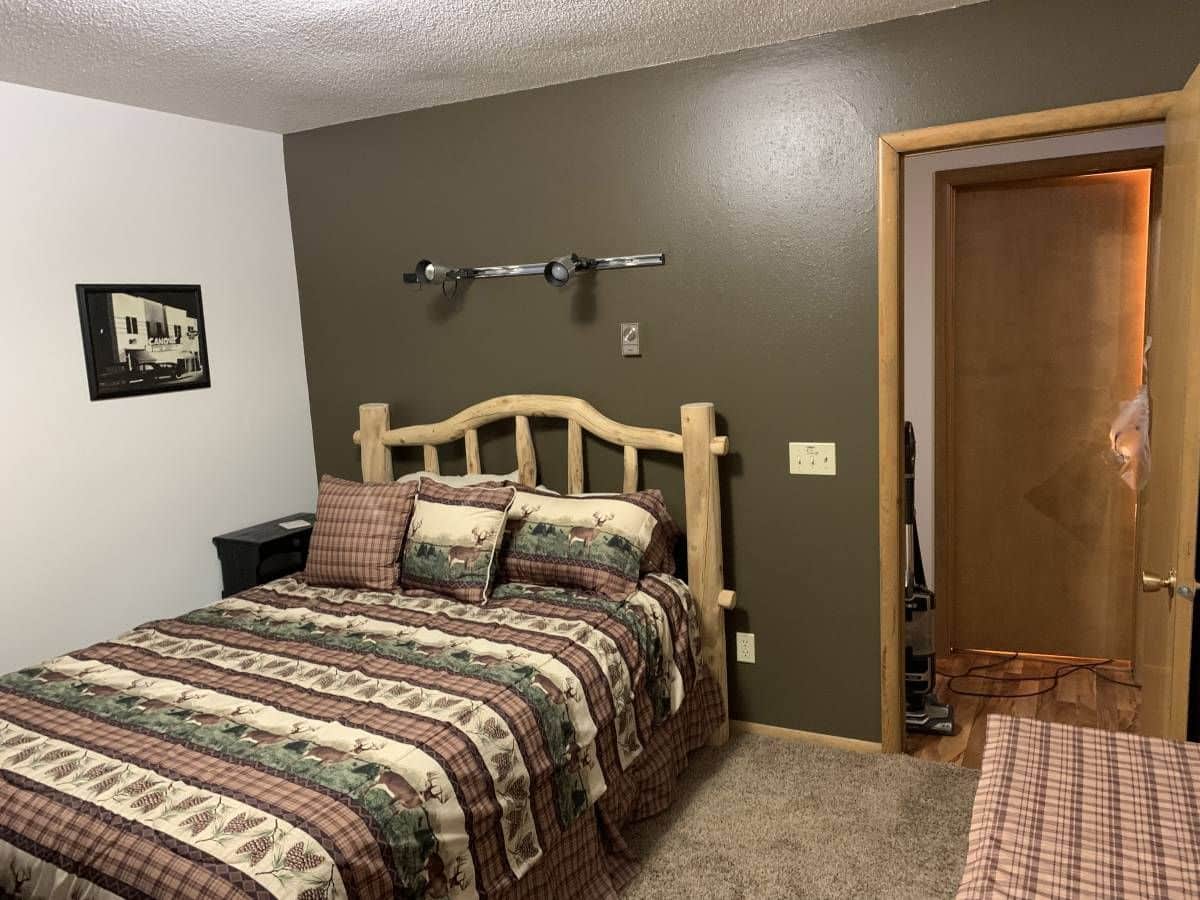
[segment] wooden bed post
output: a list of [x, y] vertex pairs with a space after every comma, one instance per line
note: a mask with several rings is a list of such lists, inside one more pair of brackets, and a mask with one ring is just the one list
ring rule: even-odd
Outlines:
[[733, 601], [732, 592], [725, 592], [724, 584], [719, 481], [714, 444], [716, 438], [715, 409], [713, 403], [692, 403], [681, 406], [681, 425], [685, 490], [685, 513], [688, 565], [688, 582], [697, 603], [702, 657], [712, 675], [717, 681], [722, 698], [724, 719], [710, 737], [710, 745], [723, 745], [729, 736], [727, 664], [724, 613]]
[[383, 444], [382, 433], [390, 429], [390, 411], [387, 403], [367, 403], [359, 406], [359, 438], [362, 476], [364, 482], [391, 482], [394, 478], [391, 449]]

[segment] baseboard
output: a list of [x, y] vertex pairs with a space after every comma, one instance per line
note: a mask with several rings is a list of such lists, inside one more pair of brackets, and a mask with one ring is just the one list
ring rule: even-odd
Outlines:
[[1015, 656], [1021, 659], [1031, 659], [1066, 665], [1097, 665], [1101, 668], [1121, 670], [1132, 670], [1133, 666], [1132, 660], [1094, 657], [1083, 657], [1034, 652], [985, 650], [963, 648], [950, 651], [954, 653], [965, 653], [996, 657], [1007, 658]]
[[757, 734], [786, 740], [807, 742], [829, 747], [863, 753], [882, 753], [881, 742], [870, 741], [814, 732], [800, 730], [753, 722], [730, 720], [730, 727], [732, 732]]

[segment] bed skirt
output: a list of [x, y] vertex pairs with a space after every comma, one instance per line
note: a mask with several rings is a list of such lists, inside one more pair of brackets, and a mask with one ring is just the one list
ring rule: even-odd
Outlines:
[[545, 852], [542, 860], [520, 880], [501, 891], [483, 895], [489, 900], [541, 900], [551, 897], [579, 900], [614, 900], [638, 872], [638, 859], [625, 841], [622, 832], [628, 825], [664, 811], [674, 799], [678, 778], [686, 768], [689, 754], [703, 746], [722, 717], [722, 699], [715, 680], [707, 675], [699, 680], [676, 714], [657, 730], [642, 754], [616, 784], [610, 783], [606, 792], [588, 814], [580, 817], [567, 831], [563, 839]]

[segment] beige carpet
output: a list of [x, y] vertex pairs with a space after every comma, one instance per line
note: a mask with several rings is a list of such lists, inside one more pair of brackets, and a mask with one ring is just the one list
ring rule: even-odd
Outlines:
[[703, 750], [693, 756], [675, 804], [663, 814], [632, 827], [630, 839], [643, 861], [641, 873], [622, 896], [622, 900], [661, 900], [665, 898], [926, 898], [953, 897], [962, 870], [977, 772], [897, 755], [860, 754], [753, 735], [735, 735], [725, 748]]

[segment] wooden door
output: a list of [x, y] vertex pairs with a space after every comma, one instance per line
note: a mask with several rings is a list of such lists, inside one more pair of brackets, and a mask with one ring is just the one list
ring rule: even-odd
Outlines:
[[1159, 153], [1141, 151], [942, 173], [940, 179], [936, 381], [937, 385], [937, 589], [951, 647], [1121, 659], [1133, 656], [1133, 612], [1128, 599], [1135, 576], [1136, 497], [1119, 479], [1108, 449], [1107, 432], [1119, 403], [1133, 396], [1141, 381], [1152, 193]]
[[1164, 577], [1177, 571], [1180, 588], [1135, 595], [1135, 674], [1143, 686], [1140, 726], [1143, 733], [1180, 739], [1186, 735], [1197, 524], [1197, 503], [1200, 480], [1200, 366], [1196, 360], [1200, 323], [1200, 80], [1199, 68], [1172, 106], [1167, 116], [1160, 249], [1151, 294], [1149, 329], [1154, 341], [1150, 357], [1151, 437], [1152, 468], [1148, 484], [1141, 494], [1139, 560], [1143, 572]]

